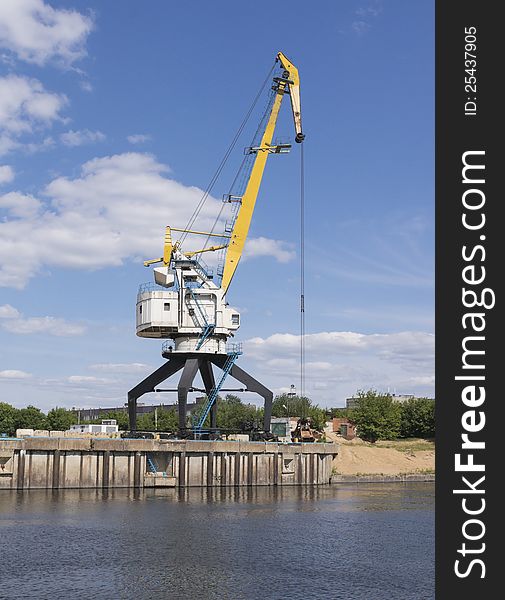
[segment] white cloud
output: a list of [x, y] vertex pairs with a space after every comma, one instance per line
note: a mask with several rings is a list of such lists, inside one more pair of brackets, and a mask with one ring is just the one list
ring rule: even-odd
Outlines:
[[356, 10], [356, 15], [364, 18], [369, 17], [376, 17], [382, 12], [383, 8], [380, 2], [375, 1], [370, 5], [365, 7], [361, 7]]
[[15, 308], [7, 304], [0, 307], [0, 328], [1, 328], [11, 333], [23, 335], [38, 333], [44, 333], [55, 336], [62, 337], [81, 335], [85, 332], [86, 328], [80, 324], [69, 322], [64, 319], [50, 316], [38, 317], [25, 317]]
[[[403, 332], [383, 334], [364, 334], [353, 332], [340, 332], [335, 331], [306, 334], [305, 339], [306, 352], [324, 357], [326, 353], [337, 353], [341, 355], [350, 355], [368, 351], [375, 353], [381, 359], [406, 363], [432, 360], [434, 348], [434, 335], [422, 332]], [[258, 356], [262, 355], [266, 351], [291, 355], [298, 355], [300, 347], [300, 335], [287, 334], [274, 334], [265, 339], [258, 337], [248, 340], [248, 351]]]
[[8, 304], [0, 306], [0, 318], [12, 319], [17, 318], [20, 316], [20, 312], [15, 308]]
[[28, 218], [35, 217], [39, 211], [41, 206], [41, 202], [29, 195], [22, 194], [18, 192], [10, 192], [0, 197], [0, 208], [6, 209], [11, 217], [20, 218]]
[[0, 5], [0, 46], [19, 59], [39, 65], [43, 65], [50, 61], [54, 61], [64, 66], [68, 66], [87, 55], [85, 45], [87, 37], [93, 29], [93, 21], [91, 17], [82, 14], [74, 10], [53, 8], [42, 0], [1, 0]]
[[54, 147], [55, 143], [53, 138], [50, 136], [44, 138], [41, 142], [32, 142], [20, 144], [17, 146], [27, 153], [33, 153], [48, 150]]
[[[0, 286], [22, 288], [45, 267], [68, 267], [80, 269], [93, 269], [121, 265], [127, 260], [143, 260], [161, 256], [165, 225], [185, 226], [204, 193], [198, 187], [186, 186], [166, 176], [169, 169], [150, 155], [136, 152], [91, 159], [83, 165], [79, 176], [75, 178], [59, 177], [53, 180], [37, 198], [16, 192], [0, 196], [0, 204], [7, 212], [7, 217], [0, 221]], [[246, 256], [273, 256], [282, 263], [289, 260], [294, 254], [285, 242], [261, 238], [252, 242]], [[223, 203], [209, 196], [201, 211], [196, 226], [203, 230], [211, 229]], [[188, 238], [184, 246], [185, 250], [196, 249], [202, 240]]]
[[87, 129], [75, 131], [70, 130], [60, 135], [60, 139], [65, 146], [72, 147], [79, 146], [84, 144], [103, 141], [105, 140], [105, 136], [102, 132], [98, 131], [91, 131]]
[[15, 175], [14, 171], [11, 166], [7, 165], [0, 165], [0, 184], [10, 183], [10, 182], [14, 180]]
[[[306, 393], [316, 402], [322, 405], [343, 405], [345, 399], [360, 389], [396, 390], [400, 393], [410, 393], [433, 396], [434, 390], [434, 335], [422, 332], [404, 332], [381, 334], [368, 334], [332, 331], [307, 334], [305, 338], [306, 358], [305, 368], [306, 378]], [[252, 361], [251, 374], [261, 370], [262, 382], [278, 392], [292, 383], [298, 385], [300, 373], [300, 335], [286, 333], [278, 333], [265, 338], [255, 337], [244, 342], [244, 362]]]
[[48, 150], [54, 147], [55, 143], [52, 137], [48, 136], [39, 141], [25, 142], [21, 142], [8, 135], [0, 135], [0, 156], [16, 150], [20, 150], [28, 154]]
[[82, 90], [86, 92], [91, 92], [93, 91], [93, 87], [91, 83], [87, 80], [81, 80], [79, 84]]
[[[362, 334], [351, 332], [323, 332], [315, 334], [307, 334], [305, 337], [305, 343], [308, 350], [315, 349], [324, 353], [326, 351], [330, 349], [336, 352], [349, 354], [354, 353], [362, 347], [368, 336]], [[266, 349], [276, 352], [298, 356], [300, 345], [300, 336], [288, 333], [281, 334], [277, 333], [265, 338], [256, 337], [247, 341], [248, 348], [248, 352], [260, 357]]]
[[381, 2], [376, 0], [367, 6], [358, 8], [355, 13], [359, 19], [353, 22], [351, 26], [354, 32], [358, 35], [365, 35], [372, 27], [372, 21], [381, 14], [383, 8]]
[[127, 136], [128, 143], [135, 144], [141, 144], [151, 140], [152, 139], [150, 135], [146, 134], [136, 134]]
[[34, 127], [42, 125], [46, 126], [56, 119], [61, 119], [60, 112], [67, 103], [67, 98], [63, 95], [46, 91], [39, 80], [16, 75], [8, 75], [0, 79], [0, 128], [9, 133], [16, 134], [33, 131]]
[[296, 253], [293, 248], [292, 244], [283, 241], [271, 239], [264, 237], [260, 237], [256, 238], [251, 238], [247, 239], [244, 249], [243, 260], [255, 257], [270, 256], [275, 258], [279, 263], [286, 263], [292, 260], [296, 257]]
[[[143, 377], [138, 373], [144, 373], [152, 367], [141, 363], [100, 363], [89, 366], [86, 371], [61, 377], [47, 378], [37, 381], [44, 390], [53, 394], [50, 398], [52, 403], [49, 407], [54, 406], [55, 398], [62, 398], [57, 402], [64, 406], [68, 405], [89, 407], [96, 406], [122, 406], [126, 400], [125, 391], [135, 385]], [[96, 371], [88, 374], [87, 370]], [[159, 395], [155, 401], [160, 402]], [[148, 397], [143, 400], [149, 402]]]
[[0, 128], [0, 156], [3, 156], [7, 154], [17, 148], [19, 144], [14, 140], [13, 140], [11, 136], [7, 135], [1, 133], [1, 126]]
[[53, 141], [49, 138], [44, 139], [42, 143], [34, 142], [25, 145], [18, 140], [23, 134], [32, 134], [51, 126], [54, 121], [64, 121], [61, 112], [68, 102], [66, 95], [48, 92], [38, 80], [15, 75], [0, 77], [0, 156], [19, 148], [23, 148], [30, 152], [52, 145]]
[[434, 343], [434, 335], [420, 332], [401, 332], [393, 334], [374, 334], [369, 336], [368, 346], [375, 351], [381, 359], [398, 363], [407, 368], [420, 365], [425, 366], [428, 362], [430, 365], [433, 359]]
[[81, 335], [85, 332], [86, 328], [82, 325], [71, 323], [63, 319], [49, 316], [41, 317], [22, 318], [14, 320], [12, 319], [1, 324], [2, 328], [12, 333], [24, 335], [38, 333], [46, 333], [53, 336], [64, 337]]
[[352, 28], [355, 33], [359, 35], [363, 35], [368, 32], [371, 28], [370, 24], [366, 22], [361, 20], [357, 20], [352, 23]]
[[328, 371], [332, 370], [333, 366], [330, 362], [324, 361], [314, 361], [310, 362], [310, 361], [306, 363], [306, 368], [311, 370], [324, 371]]
[[33, 376], [29, 373], [21, 370], [3, 370], [1, 371], [0, 372], [0, 378], [7, 379], [15, 379], [13, 380], [26, 379], [30, 378]]
[[434, 374], [429, 376], [417, 376], [408, 378], [406, 382], [407, 385], [417, 385], [430, 386], [434, 386], [435, 382], [435, 378]]
[[136, 373], [145, 371], [151, 368], [149, 365], [142, 363], [102, 363], [90, 365], [89, 369], [100, 371], [114, 373]]
[[81, 385], [84, 384], [105, 384], [110, 382], [110, 380], [105, 378], [100, 378], [92, 376], [74, 375], [67, 378], [68, 383]]

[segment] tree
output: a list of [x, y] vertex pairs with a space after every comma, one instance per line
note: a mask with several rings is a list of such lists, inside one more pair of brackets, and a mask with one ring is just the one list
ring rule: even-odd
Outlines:
[[394, 439], [398, 438], [400, 434], [402, 409], [400, 404], [394, 402], [392, 396], [388, 394], [381, 394], [374, 390], [370, 390], [366, 392], [362, 391], [357, 392], [358, 399], [356, 408], [352, 409], [349, 416], [350, 420], [356, 425], [358, 434], [363, 439], [373, 443], [378, 440], [385, 439]]
[[259, 419], [259, 415], [256, 406], [249, 404], [244, 404], [238, 395], [228, 394], [224, 399], [218, 398], [217, 403], [217, 425], [224, 429], [247, 430], [253, 429], [260, 426]]
[[154, 431], [155, 429], [154, 417], [154, 413], [146, 413], [137, 416], [137, 429], [141, 431]]
[[18, 410], [12, 406], [6, 403], [0, 402], [0, 434], [5, 433], [10, 436], [14, 435], [16, 427], [15, 425], [16, 421], [16, 414]]
[[78, 422], [75, 413], [62, 408], [55, 407], [48, 412], [47, 417], [47, 429], [53, 430], [64, 431], [70, 429], [70, 426]]
[[315, 404], [307, 397], [303, 396], [291, 396], [287, 394], [282, 394], [275, 397], [272, 406], [272, 415], [275, 417], [287, 417], [310, 418], [313, 429], [322, 430], [326, 422], [326, 411]]
[[17, 410], [15, 417], [15, 429], [26, 429], [24, 428], [33, 429], [47, 429], [47, 419], [40, 409], [30, 405], [30, 406]]
[[311, 400], [307, 397], [303, 396], [291, 395], [285, 393], [275, 397], [272, 406], [272, 416], [277, 417], [292, 417], [305, 418], [309, 416], [309, 410], [312, 405]]
[[402, 404], [401, 421], [401, 433], [402, 437], [434, 437], [435, 433], [435, 401], [427, 398], [413, 398]]
[[325, 410], [316, 405], [312, 405], [314, 406], [309, 407], [309, 411], [308, 415], [311, 420], [311, 424], [313, 428], [319, 431], [323, 430], [326, 424], [327, 418]]
[[[176, 431], [178, 428], [178, 416], [175, 409], [170, 409], [168, 410], [164, 409], [159, 409], [157, 415], [157, 427], [158, 431]], [[154, 413], [153, 415], [153, 421], [154, 419]]]

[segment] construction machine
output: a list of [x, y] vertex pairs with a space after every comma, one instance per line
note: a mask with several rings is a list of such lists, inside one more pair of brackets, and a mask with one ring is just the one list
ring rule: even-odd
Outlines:
[[312, 423], [311, 419], [307, 417], [298, 419], [297, 424], [291, 435], [293, 442], [315, 442], [321, 439], [321, 433], [312, 427]]

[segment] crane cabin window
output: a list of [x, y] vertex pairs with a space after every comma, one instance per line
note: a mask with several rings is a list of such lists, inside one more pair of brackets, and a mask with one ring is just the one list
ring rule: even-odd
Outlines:
[[139, 307], [139, 314], [142, 315], [142, 303]]
[[232, 314], [232, 325], [239, 325], [239, 314]]
[[170, 303], [166, 302], [164, 304], [164, 311], [170, 311]]

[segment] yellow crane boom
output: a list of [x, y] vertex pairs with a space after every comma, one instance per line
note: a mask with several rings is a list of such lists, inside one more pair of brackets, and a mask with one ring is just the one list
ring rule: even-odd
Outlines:
[[302, 143], [305, 136], [302, 132], [300, 93], [298, 70], [284, 54], [279, 52], [276, 57], [284, 69], [283, 78], [274, 78], [277, 83], [276, 94], [260, 144], [257, 148], [252, 149], [256, 154], [256, 156], [244, 194], [241, 199], [241, 205], [231, 234], [231, 238], [225, 258], [221, 287], [226, 293], [240, 260], [248, 233], [267, 159], [269, 154], [279, 152], [279, 146], [272, 146], [272, 140], [282, 100], [285, 94], [289, 92], [296, 134], [295, 139], [297, 143]]
[[171, 232], [175, 231], [210, 237], [229, 238], [229, 243], [209, 247], [201, 250], [185, 253], [187, 257], [192, 257], [203, 252], [214, 251], [227, 248], [226, 252], [221, 283], [221, 289], [226, 293], [241, 258], [248, 233], [267, 159], [270, 154], [286, 152], [290, 148], [290, 144], [271, 144], [283, 97], [289, 93], [295, 130], [295, 142], [302, 143], [305, 137], [302, 132], [299, 71], [283, 53], [279, 52], [276, 57], [276, 61], [280, 62], [283, 69], [282, 77], [274, 77], [274, 84], [273, 88], [276, 92], [259, 146], [249, 149], [250, 153], [255, 153], [255, 157], [244, 194], [240, 199], [240, 206], [230, 235], [176, 228], [167, 226], [166, 230], [163, 257], [144, 261], [145, 266], [161, 263], [165, 266], [170, 266], [175, 251], [180, 249], [180, 242], [173, 242]]

